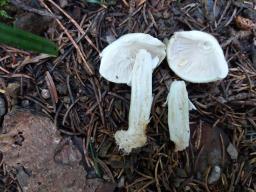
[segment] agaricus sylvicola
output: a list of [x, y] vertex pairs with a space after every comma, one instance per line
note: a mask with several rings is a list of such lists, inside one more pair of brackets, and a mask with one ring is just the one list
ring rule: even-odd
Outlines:
[[161, 62], [165, 57], [166, 54], [165, 49], [165, 45], [157, 39], [147, 34], [139, 33], [132, 33], [123, 36], [112, 43], [103, 50], [101, 56], [100, 74], [109, 81], [117, 83], [125, 83], [131, 86], [131, 99], [129, 115], [129, 126], [128, 130], [123, 130], [117, 131], [114, 137], [120, 149], [129, 154], [133, 148], [137, 148], [146, 144], [146, 128], [149, 121], [150, 112], [153, 98], [152, 93], [152, 72]]
[[[187, 81], [195, 83], [205, 83], [223, 79], [228, 75], [228, 66], [224, 56], [223, 51], [215, 37], [207, 33], [199, 31], [184, 31], [182, 32], [175, 32], [169, 41], [167, 47], [167, 60], [170, 68], [181, 78]], [[189, 122], [189, 110], [195, 108], [191, 102], [189, 101], [185, 83], [184, 81], [174, 81], [171, 86], [168, 98], [168, 123], [170, 134], [170, 138], [175, 144], [175, 150], [178, 151], [184, 150], [189, 144], [190, 135]]]

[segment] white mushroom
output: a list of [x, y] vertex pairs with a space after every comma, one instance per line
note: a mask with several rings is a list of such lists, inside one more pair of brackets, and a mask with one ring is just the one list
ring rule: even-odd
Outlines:
[[152, 92], [152, 72], [153, 68], [158, 60], [154, 60], [150, 54], [150, 53], [143, 49], [141, 49], [136, 55], [135, 63], [133, 68], [132, 75], [132, 80], [131, 84], [132, 88], [131, 95], [131, 102], [129, 114], [129, 128], [126, 132], [125, 130], [117, 131], [115, 135], [115, 139], [120, 148], [124, 150], [126, 153], [130, 153], [132, 149], [143, 146], [146, 142], [146, 128], [149, 121], [150, 112], [153, 99]]
[[165, 46], [161, 41], [146, 34], [134, 33], [136, 34], [131, 34], [125, 35], [114, 42], [104, 49], [101, 55], [102, 57], [100, 69], [101, 75], [108, 80], [113, 82], [131, 84], [132, 89], [131, 94], [131, 99], [129, 115], [129, 127], [127, 131], [123, 130], [116, 132], [115, 137], [116, 142], [123, 151], [129, 154], [133, 148], [137, 148], [146, 144], [146, 128], [149, 121], [150, 112], [153, 98], [152, 95], [152, 73], [154, 69], [165, 57]]
[[168, 123], [170, 135], [170, 139], [175, 143], [175, 151], [180, 151], [185, 149], [189, 144], [190, 135], [189, 120], [189, 113], [190, 103], [188, 98], [188, 94], [186, 88], [185, 82], [183, 81], [174, 81], [171, 85], [167, 100], [168, 102]]
[[214, 81], [222, 79], [226, 77], [228, 73], [228, 66], [226, 61], [222, 50], [217, 40], [211, 35], [207, 33], [199, 31], [185, 31], [181, 32], [175, 32], [171, 38], [167, 46], [167, 57], [168, 63], [170, 67], [178, 76], [187, 81], [197, 83], [205, 83]]

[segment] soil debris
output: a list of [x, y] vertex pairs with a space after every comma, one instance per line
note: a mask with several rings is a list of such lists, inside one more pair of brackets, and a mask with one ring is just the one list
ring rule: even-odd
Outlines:
[[[256, 191], [255, 131], [256, 123], [256, 38], [255, 29], [251, 24], [256, 22], [255, 5], [253, 1], [204, 0], [197, 1], [149, 0], [115, 1], [115, 3], [97, 4], [82, 0], [74, 1], [24, 1], [13, 0], [9, 2], [22, 2], [17, 8], [20, 15], [32, 14], [50, 17], [54, 21], [48, 29], [41, 30], [41, 35], [55, 42], [59, 47], [60, 52], [58, 57], [52, 58], [45, 55], [38, 55], [0, 44], [0, 87], [1, 95], [5, 101], [6, 111], [4, 116], [4, 125], [13, 122], [18, 118], [10, 118], [12, 110], [23, 108], [45, 116], [48, 124], [43, 128], [38, 125], [38, 130], [44, 130], [48, 126], [58, 130], [62, 136], [57, 136], [60, 141], [70, 138], [79, 138], [79, 150], [82, 155], [82, 166], [77, 163], [81, 157], [70, 145], [68, 140], [58, 144], [50, 142], [53, 138], [54, 132], [47, 137], [40, 137], [41, 132], [28, 132], [32, 124], [27, 125], [32, 118], [41, 123], [42, 119], [30, 112], [22, 122], [28, 127], [21, 133], [13, 131], [15, 137], [0, 134], [1, 150], [5, 151], [4, 157], [0, 154], [0, 191], [18, 191], [18, 181], [29, 186], [31, 181], [31, 173], [26, 166], [17, 167], [14, 155], [18, 148], [22, 149], [29, 140], [28, 150], [33, 149], [39, 141], [50, 143], [44, 151], [42, 144], [36, 152], [39, 159], [43, 152], [52, 154], [59, 164], [52, 160], [44, 164], [61, 172], [56, 178], [62, 178], [61, 182], [67, 184], [76, 178], [78, 188], [86, 186], [93, 192], [106, 184], [114, 187], [118, 183], [117, 191], [195, 191], [199, 192], [220, 191]], [[131, 92], [129, 86], [113, 84], [102, 78], [98, 72], [100, 61], [99, 53], [112, 41], [129, 32], [140, 32], [147, 33], [162, 40], [170, 38], [174, 32], [183, 30], [200, 30], [212, 34], [220, 42], [229, 66], [229, 75], [223, 80], [215, 83], [201, 84], [186, 83], [190, 99], [198, 110], [190, 112], [191, 144], [186, 150], [176, 153], [169, 139], [167, 120], [167, 109], [164, 105], [172, 81], [180, 79], [169, 69], [166, 59], [153, 74], [153, 92], [154, 98], [151, 111], [151, 120], [147, 129], [147, 145], [127, 155], [123, 155], [118, 149], [113, 136], [116, 131], [128, 127], [128, 117]], [[227, 149], [231, 142], [238, 153], [234, 152], [232, 161]], [[41, 92], [44, 88], [49, 90], [51, 98], [47, 99], [43, 98]], [[19, 16], [12, 13], [8, 22], [12, 23]], [[41, 22], [36, 19], [29, 27], [36, 28]], [[8, 168], [7, 163], [16, 167], [17, 174]], [[21, 126], [17, 120], [11, 127]], [[26, 136], [34, 134], [27, 142]], [[70, 165], [75, 167], [73, 171], [68, 169]], [[23, 160], [26, 160], [27, 150], [24, 154]], [[216, 166], [220, 168], [221, 175], [219, 179], [219, 172]], [[217, 181], [210, 184], [208, 179]], [[12, 83], [16, 84], [11, 92]], [[56, 179], [55, 183], [59, 184], [60, 180]], [[58, 151], [54, 156], [54, 148]], [[6, 153], [7, 149], [14, 152]], [[85, 184], [90, 178], [90, 184]], [[45, 181], [51, 186], [51, 181]], [[64, 177], [71, 174], [71, 178]]]

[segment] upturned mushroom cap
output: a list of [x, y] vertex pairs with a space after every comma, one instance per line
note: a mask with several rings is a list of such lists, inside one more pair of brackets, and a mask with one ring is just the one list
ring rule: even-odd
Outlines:
[[102, 51], [101, 56], [101, 62], [99, 71], [102, 76], [109, 81], [117, 83], [125, 83], [129, 85], [131, 81], [131, 76], [135, 60], [136, 55], [140, 49], [145, 49], [151, 54], [153, 58], [158, 59], [158, 60], [152, 70], [158, 65], [159, 65], [166, 55], [166, 48], [164, 44], [159, 40], [155, 38], [150, 35], [142, 33], [132, 33], [124, 35], [109, 45]]
[[185, 31], [183, 32], [176, 32], [171, 38], [167, 46], [167, 57], [168, 63], [171, 69], [181, 78], [187, 81], [195, 83], [205, 83], [214, 81], [222, 79], [226, 77], [228, 73], [228, 66], [223, 53], [222, 49], [219, 44], [217, 40], [211, 35], [207, 33], [199, 31]]

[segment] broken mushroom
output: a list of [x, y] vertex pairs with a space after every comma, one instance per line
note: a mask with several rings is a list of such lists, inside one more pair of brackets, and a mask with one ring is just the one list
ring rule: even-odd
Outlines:
[[114, 42], [104, 49], [101, 55], [102, 57], [100, 69], [101, 75], [108, 80], [113, 82], [131, 84], [132, 89], [131, 94], [131, 99], [129, 115], [129, 126], [128, 130], [123, 130], [117, 131], [114, 137], [120, 149], [127, 153], [130, 153], [132, 149], [145, 145], [146, 141], [146, 128], [149, 121], [150, 112], [153, 98], [152, 93], [152, 72], [160, 63], [165, 57], [165, 45], [157, 39], [147, 34], [135, 33], [131, 34], [125, 35]]
[[222, 49], [219, 44], [215, 37], [205, 32], [197, 31], [184, 31], [180, 32], [175, 32], [169, 41], [167, 47], [167, 57], [168, 63], [171, 69], [181, 78], [187, 81], [195, 83], [205, 83], [214, 81], [222, 79], [226, 77], [228, 73], [228, 66], [223, 53]]
[[168, 123], [171, 141], [173, 141], [175, 145], [175, 151], [180, 151], [185, 149], [189, 144], [190, 135], [189, 120], [189, 113], [190, 103], [188, 98], [188, 94], [186, 88], [185, 82], [183, 81], [174, 81], [171, 85], [167, 100], [168, 102]]

